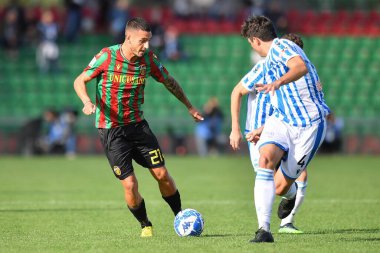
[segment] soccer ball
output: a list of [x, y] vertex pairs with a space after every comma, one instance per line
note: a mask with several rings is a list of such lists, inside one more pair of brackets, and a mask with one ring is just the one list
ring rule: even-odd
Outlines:
[[185, 209], [177, 214], [174, 220], [174, 227], [175, 231], [178, 235], [182, 237], [189, 236], [200, 236], [203, 230], [204, 226], [204, 221], [200, 213], [197, 211], [193, 209]]

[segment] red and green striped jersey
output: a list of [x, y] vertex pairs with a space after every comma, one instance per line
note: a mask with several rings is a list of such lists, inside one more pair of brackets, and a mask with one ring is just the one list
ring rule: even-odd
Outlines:
[[153, 52], [147, 50], [143, 56], [134, 62], [130, 62], [121, 54], [121, 45], [115, 45], [103, 49], [96, 55], [85, 69], [84, 72], [92, 78], [97, 78], [96, 95], [96, 128], [114, 128], [143, 120], [143, 112], [140, 108], [144, 102], [144, 91], [146, 78], [150, 75], [157, 81], [163, 83], [169, 75], [165, 67], [159, 61]]

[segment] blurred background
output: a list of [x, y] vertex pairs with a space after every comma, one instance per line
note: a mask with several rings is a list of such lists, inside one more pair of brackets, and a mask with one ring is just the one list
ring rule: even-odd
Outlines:
[[[94, 116], [86, 117], [81, 112], [82, 106], [73, 89], [73, 82], [100, 49], [123, 41], [126, 21], [131, 17], [142, 16], [152, 24], [153, 35], [151, 46], [172, 75], [177, 79], [194, 105], [206, 115], [206, 121], [198, 125], [193, 123], [184, 106], [163, 87], [152, 79], [148, 79], [145, 90], [144, 114], [156, 134], [165, 153], [211, 155], [230, 153], [228, 137], [230, 132], [230, 94], [233, 88], [257, 61], [257, 56], [252, 53], [247, 41], [240, 36], [240, 27], [244, 19], [250, 15], [266, 15], [274, 21], [280, 35], [290, 32], [300, 34], [304, 41], [304, 50], [316, 67], [322, 81], [326, 101], [334, 113], [329, 118], [328, 134], [320, 152], [380, 154], [380, 84], [379, 80], [380, 60], [380, 2], [376, 0], [314, 0], [310, 1], [294, 0], [166, 0], [156, 1], [100, 0], [56, 0], [8, 1], [0, 0], [0, 39], [1, 43], [0, 60], [0, 153], [29, 155], [63, 154], [73, 158], [76, 154], [103, 153], [94, 124]], [[88, 85], [89, 94], [95, 98], [95, 80]], [[241, 114], [243, 130], [246, 110], [244, 106]], [[241, 153], [246, 152], [247, 146], [243, 143]]]

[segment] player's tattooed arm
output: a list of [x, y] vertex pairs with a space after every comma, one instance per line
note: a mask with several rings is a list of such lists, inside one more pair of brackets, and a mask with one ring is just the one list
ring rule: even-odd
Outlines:
[[179, 100], [189, 109], [193, 106], [192, 105], [185, 94], [182, 88], [179, 84], [173, 77], [169, 75], [168, 77], [163, 83], [166, 88]]
[[185, 94], [182, 88], [179, 84], [173, 77], [169, 75], [167, 79], [163, 82], [164, 86], [179, 100], [188, 108], [189, 112], [193, 117], [196, 121], [204, 120], [203, 119], [203, 118], [196, 108], [194, 108], [189, 100]]

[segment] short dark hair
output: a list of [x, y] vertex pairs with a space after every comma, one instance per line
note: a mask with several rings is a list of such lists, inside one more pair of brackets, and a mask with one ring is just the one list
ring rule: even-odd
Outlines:
[[254, 37], [258, 38], [263, 41], [270, 41], [276, 38], [277, 38], [277, 34], [275, 30], [275, 28], [271, 20], [268, 18], [264, 16], [252, 16], [248, 18], [247, 18], [243, 24], [241, 28], [241, 35], [246, 38], [252, 39]]
[[138, 17], [136, 17], [129, 20], [126, 25], [126, 30], [130, 28], [138, 30], [142, 30], [147, 32], [151, 32], [151, 30], [150, 26], [147, 21], [142, 18]]
[[286, 34], [281, 37], [282, 39], [286, 39], [291, 41], [298, 45], [302, 50], [304, 45], [302, 38], [298, 35], [293, 33], [289, 33], [287, 34]]

